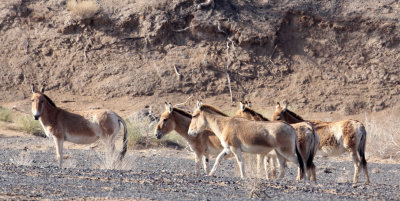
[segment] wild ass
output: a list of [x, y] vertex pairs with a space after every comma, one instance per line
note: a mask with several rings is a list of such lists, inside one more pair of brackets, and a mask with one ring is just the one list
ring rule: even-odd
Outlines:
[[196, 136], [206, 129], [209, 128], [217, 135], [221, 143], [224, 148], [218, 156], [212, 169], [209, 175], [213, 175], [220, 162], [223, 157], [232, 152], [237, 160], [239, 166], [241, 177], [244, 178], [244, 164], [242, 156], [242, 152], [247, 152], [255, 154], [267, 154], [275, 148], [281, 169], [279, 178], [284, 178], [285, 158], [291, 161], [298, 163], [301, 171], [300, 179], [302, 179], [304, 174], [304, 166], [302, 158], [300, 154], [299, 147], [295, 131], [291, 125], [281, 122], [272, 122], [252, 121], [242, 118], [229, 117], [225, 114], [211, 106], [203, 104], [199, 101], [195, 110], [192, 116], [192, 120], [190, 124], [188, 133], [192, 136]]
[[180, 109], [174, 107], [169, 103], [165, 103], [165, 111], [161, 115], [160, 119], [155, 128], [155, 134], [157, 139], [161, 139], [165, 135], [169, 133], [174, 130], [185, 139], [189, 143], [191, 148], [195, 153], [195, 164], [196, 168], [195, 170], [196, 174], [200, 174], [200, 160], [202, 160], [205, 173], [208, 174], [209, 172], [209, 155], [216, 155], [221, 152], [223, 148], [217, 136], [212, 132], [208, 130], [205, 130], [200, 134], [194, 137], [188, 135], [188, 130], [192, 117], [192, 115]]
[[63, 156], [63, 145], [64, 141], [67, 141], [78, 144], [89, 144], [93, 143], [99, 139], [107, 140], [107, 142], [111, 147], [112, 153], [115, 149], [115, 140], [120, 130], [120, 122], [124, 127], [123, 148], [120, 154], [119, 160], [122, 160], [126, 153], [127, 149], [127, 128], [124, 120], [114, 112], [107, 110], [100, 110], [88, 112], [83, 115], [72, 113], [57, 107], [54, 103], [48, 96], [44, 94], [44, 88], [43, 86], [40, 92], [35, 91], [33, 84], [32, 87], [32, 106], [31, 110], [35, 120], [39, 120], [45, 132], [48, 137], [53, 136], [55, 142], [57, 157], [59, 163], [59, 167], [62, 168]]
[[[313, 126], [308, 122], [301, 122], [290, 125], [296, 130], [297, 138], [299, 142], [300, 149], [303, 161], [306, 161], [305, 165], [306, 169], [306, 178], [312, 181], [316, 181], [316, 177], [315, 166], [313, 160], [319, 144], [319, 137], [315, 132]], [[256, 121], [270, 121], [259, 113], [250, 108], [250, 106], [246, 101], [244, 105], [244, 103], [240, 102], [240, 109], [237, 111], [235, 116], [245, 118]], [[274, 163], [276, 159], [276, 153], [273, 151], [266, 155], [271, 158], [270, 160], [271, 164], [270, 165], [272, 177], [274, 178], [276, 174], [275, 171]], [[267, 168], [265, 165], [265, 170], [267, 173]], [[298, 177], [300, 174], [300, 169], [297, 171], [299, 172]]]
[[[331, 156], [340, 155], [347, 151], [351, 153], [354, 165], [354, 172], [353, 183], [358, 183], [358, 178], [360, 166], [364, 169], [364, 173], [366, 178], [366, 183], [370, 183], [368, 172], [367, 163], [365, 157], [366, 137], [367, 134], [364, 126], [361, 122], [354, 120], [346, 120], [334, 122], [326, 122], [315, 120], [308, 120], [314, 127], [320, 139], [320, 143], [318, 147], [318, 154], [325, 156]], [[283, 107], [278, 103], [272, 118], [274, 120], [282, 120], [291, 123], [296, 123], [305, 121], [302, 117], [287, 109], [287, 104]]]

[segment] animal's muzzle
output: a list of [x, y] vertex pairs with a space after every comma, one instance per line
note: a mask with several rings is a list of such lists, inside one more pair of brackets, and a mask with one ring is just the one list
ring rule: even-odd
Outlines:
[[34, 118], [36, 120], [38, 120], [40, 116], [39, 115], [35, 115]]
[[188, 132], [189, 137], [190, 136], [195, 137], [197, 136], [197, 131], [196, 131], [192, 129], [191, 128]]
[[156, 129], [155, 134], [157, 139], [161, 139], [163, 135], [161, 131], [157, 130]]

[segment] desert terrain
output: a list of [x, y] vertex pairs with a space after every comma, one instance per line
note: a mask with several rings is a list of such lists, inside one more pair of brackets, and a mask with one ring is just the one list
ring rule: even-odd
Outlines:
[[[400, 65], [400, 3], [394, 0], [374, 1], [349, 0], [339, 1], [216, 0], [214, 7], [197, 8], [204, 0], [98, 0], [92, 15], [83, 15], [69, 5], [67, 0], [32, 1], [18, 0], [0, 1], [0, 199], [13, 200], [69, 199], [132, 200], [234, 200], [257, 199], [292, 200], [400, 200], [400, 116]], [[137, 115], [144, 111], [158, 117], [164, 110], [164, 101], [179, 105], [191, 112], [197, 100], [213, 105], [230, 115], [239, 108], [238, 102], [242, 100], [252, 101], [254, 109], [270, 118], [277, 102], [288, 103], [288, 107], [305, 118], [332, 121], [351, 118], [361, 121], [367, 128], [367, 158], [371, 183], [365, 186], [362, 172], [359, 183], [352, 185], [353, 165], [348, 154], [336, 157], [316, 157], [317, 182], [295, 181], [296, 167], [291, 163], [285, 178], [281, 180], [267, 180], [254, 169], [254, 156], [246, 155], [247, 179], [241, 179], [234, 159], [225, 160], [215, 176], [194, 175], [194, 155], [179, 137], [165, 139], [161, 144], [154, 137], [152, 123], [144, 116]], [[65, 154], [66, 168], [58, 169], [52, 138], [44, 138], [40, 128], [22, 129], [20, 124], [30, 124], [22, 116], [32, 121], [30, 96], [32, 83], [38, 88], [45, 86], [46, 94], [60, 107], [73, 112], [87, 110], [110, 109], [127, 119], [135, 118], [135, 124], [146, 128], [139, 130], [146, 140], [130, 144], [126, 159], [117, 167], [111, 167], [101, 144], [85, 145], [66, 144]], [[15, 118], [3, 118], [4, 111]]]

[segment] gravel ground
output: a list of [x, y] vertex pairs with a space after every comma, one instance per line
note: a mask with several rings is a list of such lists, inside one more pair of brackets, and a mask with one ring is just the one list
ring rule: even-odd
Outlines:
[[[343, 161], [336, 159], [330, 161], [326, 158], [316, 157], [317, 173], [318, 182], [300, 181], [295, 181], [296, 173], [296, 167], [290, 164], [285, 179], [281, 180], [266, 180], [258, 177], [243, 179], [238, 178], [238, 172], [234, 159], [225, 160], [218, 170], [216, 176], [194, 176], [194, 163], [192, 153], [186, 150], [177, 150], [169, 148], [155, 148], [143, 150], [130, 150], [120, 169], [104, 169], [107, 164], [102, 153], [96, 148], [92, 151], [89, 146], [76, 148], [71, 144], [67, 144], [65, 164], [66, 168], [60, 170], [57, 165], [54, 148], [51, 140], [38, 137], [4, 135], [0, 134], [0, 199], [114, 199], [165, 200], [242, 200], [254, 198], [258, 199], [295, 200], [399, 200], [400, 164], [369, 163], [370, 177], [372, 184], [368, 185], [361, 183], [352, 186], [353, 165], [347, 157], [343, 157]], [[253, 168], [255, 163], [248, 162], [256, 157], [250, 156], [246, 163], [247, 175], [254, 176]], [[359, 180], [364, 181], [363, 174]]]

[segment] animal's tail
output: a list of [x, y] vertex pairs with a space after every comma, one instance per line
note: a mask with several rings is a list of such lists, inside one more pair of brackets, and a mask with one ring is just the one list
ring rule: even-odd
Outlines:
[[122, 124], [124, 128], [123, 142], [123, 146], [122, 150], [120, 154], [120, 158], [118, 159], [122, 160], [124, 157], [127, 151], [127, 145], [128, 141], [127, 136], [127, 127], [126, 123], [122, 118], [118, 116], [118, 122]]
[[300, 179], [304, 178], [305, 171], [304, 170], [304, 164], [299, 148], [298, 140], [296, 136], [296, 138], [295, 149], [299, 165], [300, 171]]
[[367, 163], [365, 157], [366, 141], [366, 136], [367, 134], [364, 126], [362, 125], [361, 125], [358, 130], [359, 131], [361, 136], [360, 141], [358, 148], [358, 153], [360, 157], [361, 161], [361, 168], [362, 168], [366, 167]]
[[317, 149], [319, 145], [319, 137], [314, 127], [310, 122], [309, 124], [312, 129], [313, 142], [310, 148], [308, 157], [306, 162], [306, 166], [309, 167], [314, 167], [313, 160], [316, 154]]

